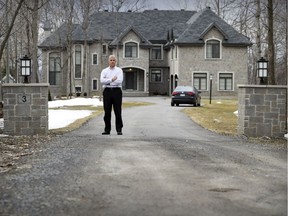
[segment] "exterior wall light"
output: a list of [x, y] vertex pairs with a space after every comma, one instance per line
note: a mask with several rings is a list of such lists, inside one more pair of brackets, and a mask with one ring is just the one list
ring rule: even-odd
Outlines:
[[257, 74], [259, 79], [260, 77], [260, 84], [267, 84], [267, 80], [266, 79], [268, 76], [268, 61], [266, 60], [262, 57], [260, 57], [262, 58], [257, 61]]
[[178, 81], [179, 79], [178, 74], [175, 74], [175, 89], [178, 85]]
[[175, 74], [175, 81], [178, 81], [179, 77], [178, 79], [178, 74]]
[[24, 56], [24, 57], [20, 59], [20, 75], [23, 76], [24, 76], [24, 83], [29, 83], [28, 80], [28, 76], [32, 75], [31, 74], [31, 59], [27, 57], [27, 55]]

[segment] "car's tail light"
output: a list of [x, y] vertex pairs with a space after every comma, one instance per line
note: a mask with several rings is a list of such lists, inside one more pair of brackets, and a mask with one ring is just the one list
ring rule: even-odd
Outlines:
[[192, 96], [194, 95], [194, 92], [186, 92], [187, 95]]
[[174, 96], [178, 94], [178, 92], [172, 92], [172, 96]]

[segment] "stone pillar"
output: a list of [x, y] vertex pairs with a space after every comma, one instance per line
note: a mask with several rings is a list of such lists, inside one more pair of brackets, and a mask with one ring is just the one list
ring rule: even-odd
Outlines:
[[284, 134], [287, 133], [287, 86], [265, 85], [238, 85], [239, 90], [238, 95], [238, 134], [242, 135], [243, 134], [249, 137], [260, 137], [264, 136], [271, 137], [284, 137]]
[[3, 84], [2, 88], [3, 94], [3, 106], [4, 128], [4, 134], [11, 135], [47, 135], [48, 131], [48, 90], [49, 84], [45, 83], [35, 83], [29, 84], [15, 83], [9, 84]]

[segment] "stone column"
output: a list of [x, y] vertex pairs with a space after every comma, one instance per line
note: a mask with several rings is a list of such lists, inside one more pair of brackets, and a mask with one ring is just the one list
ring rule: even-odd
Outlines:
[[238, 85], [239, 90], [238, 95], [238, 134], [243, 134], [249, 137], [260, 137], [264, 136], [271, 137], [284, 137], [284, 134], [287, 133], [287, 86], [265, 85]]
[[48, 131], [48, 92], [49, 84], [45, 83], [37, 83], [29, 84], [15, 83], [9, 84], [3, 84], [2, 88], [3, 90], [3, 107], [4, 129], [4, 134], [11, 135], [47, 135]]

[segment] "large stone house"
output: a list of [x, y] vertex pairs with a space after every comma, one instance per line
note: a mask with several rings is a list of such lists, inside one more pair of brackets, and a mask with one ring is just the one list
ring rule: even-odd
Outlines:
[[70, 94], [93, 96], [101, 94], [101, 86], [99, 81], [101, 70], [108, 66], [108, 56], [112, 54], [116, 55], [118, 60], [118, 66], [122, 68], [124, 73], [123, 90], [125, 96], [170, 95], [176, 85], [193, 85], [201, 91], [203, 95], [209, 95], [210, 85], [210, 76], [214, 76], [211, 83], [213, 95], [237, 96], [237, 84], [246, 84], [248, 75], [247, 68], [247, 48], [251, 43], [248, 38], [238, 32], [208, 8], [198, 12], [182, 10], [178, 11], [150, 10], [142, 12], [97, 12], [89, 17], [89, 25], [86, 30], [80, 25], [70, 25], [64, 24], [58, 29], [51, 33], [39, 46], [42, 51], [42, 68], [41, 81], [50, 83], [50, 91], [52, 96], [66, 96]]

